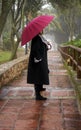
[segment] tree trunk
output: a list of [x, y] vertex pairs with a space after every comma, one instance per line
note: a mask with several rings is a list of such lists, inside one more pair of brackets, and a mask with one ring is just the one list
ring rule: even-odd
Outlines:
[[9, 0], [5, 1], [7, 0], [2, 0], [2, 11], [0, 17], [0, 38], [2, 33], [2, 32], [6, 22], [7, 17], [9, 13], [9, 11], [10, 11], [14, 1], [16, 0]]
[[19, 41], [18, 40], [14, 46], [14, 49], [12, 51], [10, 60], [16, 59], [17, 57], [17, 50], [19, 45]]

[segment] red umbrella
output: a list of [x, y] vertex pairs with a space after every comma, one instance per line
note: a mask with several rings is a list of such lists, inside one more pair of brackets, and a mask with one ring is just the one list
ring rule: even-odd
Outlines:
[[30, 22], [27, 24], [22, 33], [21, 40], [22, 42], [21, 43], [22, 47], [24, 45], [33, 38], [40, 32], [53, 20], [54, 16], [44, 15], [40, 16], [39, 16], [35, 18]]

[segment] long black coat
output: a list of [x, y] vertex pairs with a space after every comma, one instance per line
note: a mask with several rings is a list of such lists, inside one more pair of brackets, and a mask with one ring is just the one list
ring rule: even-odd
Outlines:
[[[28, 67], [27, 79], [27, 83], [34, 84], [44, 84], [48, 85], [49, 83], [49, 77], [48, 70], [47, 55], [47, 47], [45, 43], [44, 44], [40, 37], [38, 34], [37, 36], [33, 38], [31, 44], [31, 48]], [[37, 63], [34, 62], [34, 58], [38, 59], [42, 59], [43, 60]]]

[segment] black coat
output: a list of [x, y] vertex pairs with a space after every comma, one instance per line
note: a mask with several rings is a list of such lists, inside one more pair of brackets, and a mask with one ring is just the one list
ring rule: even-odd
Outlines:
[[[34, 84], [44, 84], [48, 85], [49, 83], [49, 75], [48, 70], [47, 55], [47, 48], [46, 44], [42, 41], [39, 35], [36, 36], [36, 37], [32, 39], [31, 45], [31, 49], [30, 54], [28, 68], [27, 79], [27, 83]], [[34, 62], [34, 58], [39, 59], [37, 60], [41, 59], [43, 60], [37, 63]]]

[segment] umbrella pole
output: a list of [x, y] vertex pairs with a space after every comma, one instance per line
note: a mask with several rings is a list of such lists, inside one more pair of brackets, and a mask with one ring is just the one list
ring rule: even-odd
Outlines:
[[28, 48], [26, 43], [25, 48], [25, 56], [28, 52]]

